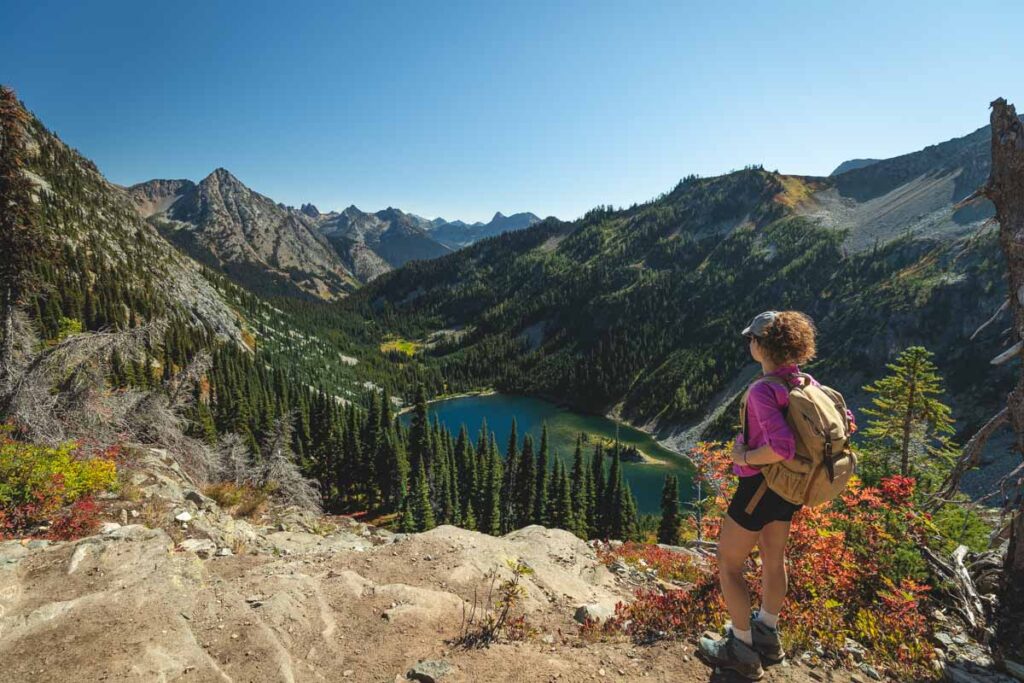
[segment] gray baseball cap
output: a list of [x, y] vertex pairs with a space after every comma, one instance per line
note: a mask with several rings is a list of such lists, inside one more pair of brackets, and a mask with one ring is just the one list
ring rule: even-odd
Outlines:
[[744, 336], [751, 336], [758, 337], [762, 336], [771, 323], [775, 320], [778, 315], [778, 311], [766, 311], [757, 315], [745, 329], [740, 333]]

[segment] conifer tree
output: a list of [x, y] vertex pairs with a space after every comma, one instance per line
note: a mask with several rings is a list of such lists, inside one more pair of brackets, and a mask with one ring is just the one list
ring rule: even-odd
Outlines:
[[515, 523], [517, 519], [517, 485], [520, 474], [520, 460], [518, 446], [517, 422], [513, 416], [504, 466], [501, 494], [501, 529], [504, 534], [516, 528]]
[[680, 539], [679, 527], [680, 523], [680, 513], [678, 495], [678, 480], [674, 474], [667, 474], [665, 480], [661, 502], [661, 518], [658, 530], [658, 542], [670, 545], [679, 545]]
[[570, 483], [565, 468], [556, 456], [554, 474], [552, 479], [551, 510], [549, 517], [552, 526], [577, 533], [578, 527], [574, 511]]
[[536, 461], [536, 481], [534, 489], [534, 501], [532, 513], [532, 523], [546, 526], [551, 522], [548, 517], [549, 507], [549, 454], [548, 431], [546, 423], [542, 425], [541, 439]]
[[578, 435], [574, 452], [573, 465], [570, 478], [570, 486], [573, 516], [575, 524], [574, 533], [586, 539], [587, 512], [588, 508], [587, 499], [587, 470], [584, 459], [582, 445], [582, 435]]
[[430, 498], [428, 481], [423, 460], [421, 458], [414, 474], [412, 488], [410, 495], [410, 504], [411, 512], [417, 531], [425, 531], [435, 527], [435, 518], [432, 504]]
[[590, 493], [588, 515], [589, 533], [591, 538], [603, 538], [603, 507], [605, 503], [605, 493], [606, 481], [604, 465], [604, 456], [602, 447], [599, 442], [593, 450], [591, 461]]
[[499, 535], [504, 527], [502, 516], [502, 494], [503, 470], [502, 461], [492, 433], [487, 453], [487, 464], [485, 468], [486, 484], [483, 488], [482, 505], [482, 511], [479, 523], [480, 530], [491, 535]]
[[516, 489], [515, 494], [516, 500], [515, 517], [512, 528], [518, 528], [531, 524], [536, 496], [536, 464], [532, 434], [526, 433], [523, 438], [523, 445], [519, 460], [520, 470], [516, 478]]
[[416, 520], [412, 509], [411, 496], [406, 496], [403, 501], [400, 515], [398, 523], [399, 530], [403, 533], [414, 533], [418, 531]]
[[865, 408], [864, 413], [872, 418], [864, 431], [873, 452], [880, 458], [881, 474], [889, 474], [897, 468], [902, 476], [921, 475], [936, 477], [949, 465], [955, 455], [949, 437], [954, 431], [950, 408], [939, 398], [943, 395], [942, 379], [931, 359], [933, 354], [918, 345], [902, 351], [893, 364], [887, 365], [890, 374], [863, 388], [873, 395], [873, 408]]
[[621, 523], [623, 512], [621, 505], [623, 500], [622, 493], [622, 481], [621, 462], [619, 449], [617, 447], [612, 450], [612, 461], [604, 489], [604, 496], [601, 507], [602, 527], [604, 531], [604, 535], [608, 537], [622, 539], [621, 532]]
[[431, 435], [431, 427], [429, 422], [425, 390], [423, 384], [417, 384], [415, 404], [409, 430], [408, 449], [410, 464], [413, 472], [417, 471], [421, 463], [426, 473], [430, 467]]
[[623, 540], [631, 540], [636, 541], [641, 540], [639, 529], [639, 516], [636, 501], [629, 483], [623, 478], [622, 484], [620, 489], [623, 493], [624, 499], [622, 503], [622, 519], [621, 524]]
[[460, 505], [460, 509], [465, 520], [473, 512], [473, 498], [479, 484], [477, 477], [476, 458], [469, 441], [468, 429], [462, 424], [454, 447], [455, 451], [457, 489]]

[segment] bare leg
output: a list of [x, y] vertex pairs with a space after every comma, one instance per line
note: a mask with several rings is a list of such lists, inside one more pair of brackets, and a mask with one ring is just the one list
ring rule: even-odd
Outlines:
[[750, 630], [750, 620], [751, 606], [749, 593], [743, 575], [744, 565], [758, 539], [759, 533], [746, 530], [726, 514], [722, 524], [717, 552], [721, 588], [732, 623], [736, 628], [745, 631]]
[[790, 521], [776, 521], [766, 525], [759, 534], [757, 541], [762, 563], [762, 610], [771, 614], [779, 615], [788, 587], [788, 581], [785, 560], [785, 550], [790, 530]]

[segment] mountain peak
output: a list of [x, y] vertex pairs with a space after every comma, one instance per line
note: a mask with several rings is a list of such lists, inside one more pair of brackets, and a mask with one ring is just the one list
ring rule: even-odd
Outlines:
[[222, 167], [218, 167], [202, 180], [199, 185], [207, 186], [213, 183], [221, 185], [237, 185], [244, 186], [244, 184], [228, 170]]
[[491, 220], [492, 223], [496, 221], [502, 220], [506, 218], [506, 216], [502, 213], [503, 212], [497, 211], [494, 215]]

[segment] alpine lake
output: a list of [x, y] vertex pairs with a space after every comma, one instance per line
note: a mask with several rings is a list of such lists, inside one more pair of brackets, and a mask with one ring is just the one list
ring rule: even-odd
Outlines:
[[[571, 470], [577, 436], [584, 433], [584, 460], [589, 464], [595, 445], [599, 441], [610, 447], [617, 439], [625, 447], [635, 447], [644, 457], [642, 462], [622, 461], [624, 477], [630, 485], [640, 512], [644, 514], [659, 514], [665, 475], [675, 473], [680, 483], [680, 502], [692, 499], [693, 466], [686, 457], [663, 446], [651, 435], [603, 416], [579, 413], [539, 398], [510, 394], [492, 393], [453, 397], [432, 402], [427, 406], [431, 423], [436, 417], [455, 437], [464, 424], [474, 443], [484, 420], [489, 431], [494, 433], [500, 453], [505, 454], [513, 419], [516, 420], [520, 443], [526, 432], [532, 433], [536, 450], [539, 445], [543, 425], [547, 424], [550, 453], [557, 457]], [[404, 424], [409, 425], [411, 411], [400, 416]], [[606, 473], [611, 464], [611, 457], [606, 457]]]

